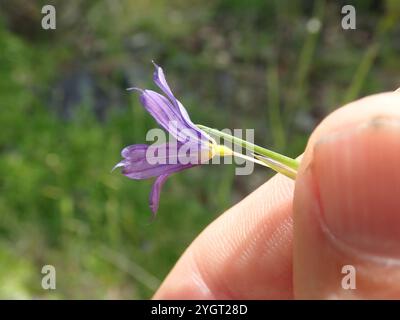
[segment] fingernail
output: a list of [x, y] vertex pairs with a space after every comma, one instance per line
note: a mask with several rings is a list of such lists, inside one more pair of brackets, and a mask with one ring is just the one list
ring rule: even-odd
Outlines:
[[383, 117], [377, 117], [364, 124], [323, 137], [315, 144], [312, 165], [313, 174], [318, 192], [318, 198], [321, 214], [321, 221], [328, 232], [336, 239], [350, 247], [372, 255], [400, 258], [400, 120]]

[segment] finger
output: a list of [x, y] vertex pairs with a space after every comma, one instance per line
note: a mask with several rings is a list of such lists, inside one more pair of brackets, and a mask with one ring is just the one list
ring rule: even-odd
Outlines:
[[350, 104], [338, 110], [325, 119], [310, 138], [297, 177], [294, 201], [294, 289], [296, 298], [400, 298], [400, 169], [400, 97], [399, 93], [384, 93], [365, 98]]
[[252, 299], [289, 298], [293, 297], [292, 284], [292, 203], [294, 184], [292, 180], [280, 175], [278, 174], [238, 204], [226, 212], [204, 230], [189, 247], [177, 263], [155, 295], [154, 299]]

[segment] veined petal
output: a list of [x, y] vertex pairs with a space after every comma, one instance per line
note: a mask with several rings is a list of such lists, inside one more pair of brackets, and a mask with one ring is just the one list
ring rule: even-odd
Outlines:
[[156, 213], [158, 210], [160, 198], [161, 189], [163, 185], [169, 176], [169, 174], [165, 174], [158, 176], [154, 183], [151, 190], [149, 200], [150, 207], [154, 217]]
[[168, 84], [164, 73], [161, 67], [157, 65], [157, 64], [153, 62], [155, 67], [155, 71], [153, 75], [153, 79], [155, 83], [165, 94], [169, 99], [169, 100], [175, 108], [176, 111], [178, 111], [186, 125], [200, 133], [201, 137], [204, 139], [213, 141], [213, 139], [207, 134], [199, 129], [191, 120], [186, 110], [180, 101], [176, 99], [173, 93]]
[[[186, 147], [184, 150], [185, 152], [189, 149], [185, 145], [180, 143], [168, 143], [159, 145], [152, 145], [138, 144], [129, 146], [123, 149], [121, 153], [124, 159], [113, 168], [122, 167], [122, 173], [132, 179], [144, 179], [153, 177], [157, 177], [152, 188], [149, 201], [151, 210], [154, 217], [158, 209], [160, 198], [161, 188], [169, 176], [173, 173], [196, 166], [201, 163], [190, 163], [185, 164], [181, 163], [181, 148]], [[188, 145], [194, 148], [193, 154], [189, 153], [189, 160], [197, 160], [201, 159], [203, 153], [209, 154], [210, 149], [202, 149], [203, 145], [200, 144]], [[156, 161], [161, 161], [160, 163]]]
[[121, 156], [124, 158], [129, 159], [135, 161], [136, 159], [140, 159], [144, 157], [148, 148], [148, 145], [146, 144], [134, 144], [136, 145], [131, 145], [124, 148], [121, 152]]
[[150, 90], [143, 90], [140, 99], [141, 103], [159, 124], [180, 142], [186, 142], [189, 138], [193, 141], [203, 141], [204, 144], [207, 141], [202, 134], [201, 130], [188, 124], [168, 99], [154, 91]]
[[133, 167], [131, 164], [126, 164], [123, 168], [121, 172], [129, 178], [137, 180], [145, 179], [158, 176], [164, 174], [171, 174], [177, 172], [196, 166], [196, 165], [192, 164], [188, 164], [184, 165], [180, 164], [169, 165], [153, 165], [143, 164], [143, 166], [134, 165]]
[[[206, 146], [197, 142], [193, 143], [189, 141], [185, 143], [173, 142], [149, 145], [145, 144], [137, 144], [128, 146], [123, 149], [121, 153], [122, 157], [126, 159], [120, 162], [124, 163], [146, 161], [150, 164], [160, 163], [163, 164], [177, 164], [175, 163], [185, 164], [189, 162], [193, 164], [201, 163], [210, 159], [214, 154], [211, 144]], [[120, 167], [123, 165], [117, 164], [115, 168]]]
[[[155, 66], [155, 70], [153, 74], [153, 80], [158, 87], [165, 93], [177, 109], [179, 109], [179, 108], [176, 102], [177, 100], [173, 94], [166, 80], [165, 75], [161, 67], [157, 65], [157, 64], [153, 62], [154, 66]], [[190, 122], [190, 119], [186, 110], [184, 110], [183, 114]]]
[[167, 143], [165, 144], [148, 146], [143, 144], [128, 146], [122, 152], [124, 158], [126, 158], [116, 165], [116, 167], [122, 167], [122, 174], [132, 179], [145, 179], [162, 175], [163, 174], [169, 174], [199, 165], [204, 159], [204, 154], [208, 153], [210, 149], [201, 149], [202, 145], [189, 145], [192, 149], [185, 148], [179, 149], [187, 145], [171, 143]]

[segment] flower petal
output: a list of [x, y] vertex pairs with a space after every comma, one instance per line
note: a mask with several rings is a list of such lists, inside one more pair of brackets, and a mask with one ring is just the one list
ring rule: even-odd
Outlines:
[[[180, 142], [185, 142], [189, 139], [195, 141], [199, 141], [204, 138], [201, 131], [196, 127], [194, 128], [187, 123], [168, 99], [154, 91], [150, 90], [143, 90], [140, 99], [141, 103], [159, 124]], [[207, 140], [202, 143], [205, 143]]]
[[202, 154], [210, 152], [208, 149], [199, 149], [199, 145], [190, 145], [194, 148], [191, 150], [187, 148], [183, 149], [186, 153], [182, 154], [181, 150], [182, 144], [168, 143], [165, 144], [149, 146], [140, 144], [126, 147], [122, 152], [125, 159], [116, 165], [115, 168], [122, 167], [122, 174], [132, 179], [145, 179], [162, 175], [163, 174], [169, 174], [199, 165], [204, 159], [202, 159]]
[[163, 185], [169, 176], [169, 174], [164, 174], [157, 177], [157, 178], [154, 183], [151, 190], [149, 200], [149, 204], [154, 218], [155, 216], [159, 206], [160, 197], [161, 189]]
[[155, 69], [153, 76], [153, 80], [155, 83], [166, 95], [175, 108], [180, 114], [187, 126], [195, 130], [200, 133], [201, 137], [206, 140], [210, 140], [210, 136], [198, 128], [191, 120], [186, 110], [180, 101], [176, 99], [166, 80], [165, 74], [160, 66], [153, 62]]
[[121, 152], [121, 156], [124, 158], [132, 160], [138, 159], [144, 157], [146, 152], [148, 148], [148, 145], [146, 144], [134, 144], [136, 145], [131, 145], [124, 148]]
[[195, 126], [191, 120], [186, 110], [183, 106], [175, 97], [166, 80], [165, 75], [161, 67], [156, 64], [153, 61], [153, 63], [155, 67], [155, 71], [153, 75], [153, 80], [158, 87], [166, 94], [176, 109], [181, 114], [183, 119], [191, 126]]
[[[179, 109], [178, 105], [176, 103], [177, 100], [173, 94], [166, 80], [165, 75], [161, 67], [157, 65], [157, 64], [153, 62], [154, 66], [155, 66], [155, 70], [153, 74], [153, 80], [158, 87], [165, 93], [177, 109]], [[190, 121], [190, 119], [186, 111], [187, 110], [184, 110], [184, 114]]]

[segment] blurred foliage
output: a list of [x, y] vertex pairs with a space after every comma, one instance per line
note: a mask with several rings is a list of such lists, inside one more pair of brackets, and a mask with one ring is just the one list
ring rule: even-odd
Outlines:
[[[125, 145], [144, 142], [146, 131], [156, 125], [141, 107], [135, 94], [125, 92], [127, 86], [151, 87], [152, 58], [164, 67], [171, 85], [196, 122], [220, 128], [255, 128], [257, 144], [270, 146], [291, 156], [301, 153], [313, 128], [329, 112], [343, 103], [367, 94], [396, 89], [399, 85], [400, 50], [399, 1], [357, 1], [219, 0], [206, 2], [198, 0], [70, 1], [3, 1], [0, 7], [0, 298], [149, 298], [185, 248], [203, 228], [225, 209], [242, 198], [272, 174], [258, 168], [251, 177], [234, 176], [232, 166], [212, 166], [194, 169], [172, 177], [164, 187], [158, 218], [151, 224], [148, 206], [149, 181], [132, 181], [110, 170], [120, 158], [119, 153]], [[57, 29], [49, 32], [41, 29], [41, 6], [53, 3], [57, 10]], [[55, 265], [57, 272], [57, 288], [54, 292], [41, 289], [41, 267], [46, 264]], [[357, 30], [342, 30], [340, 7], [351, 3], [357, 8]]]

